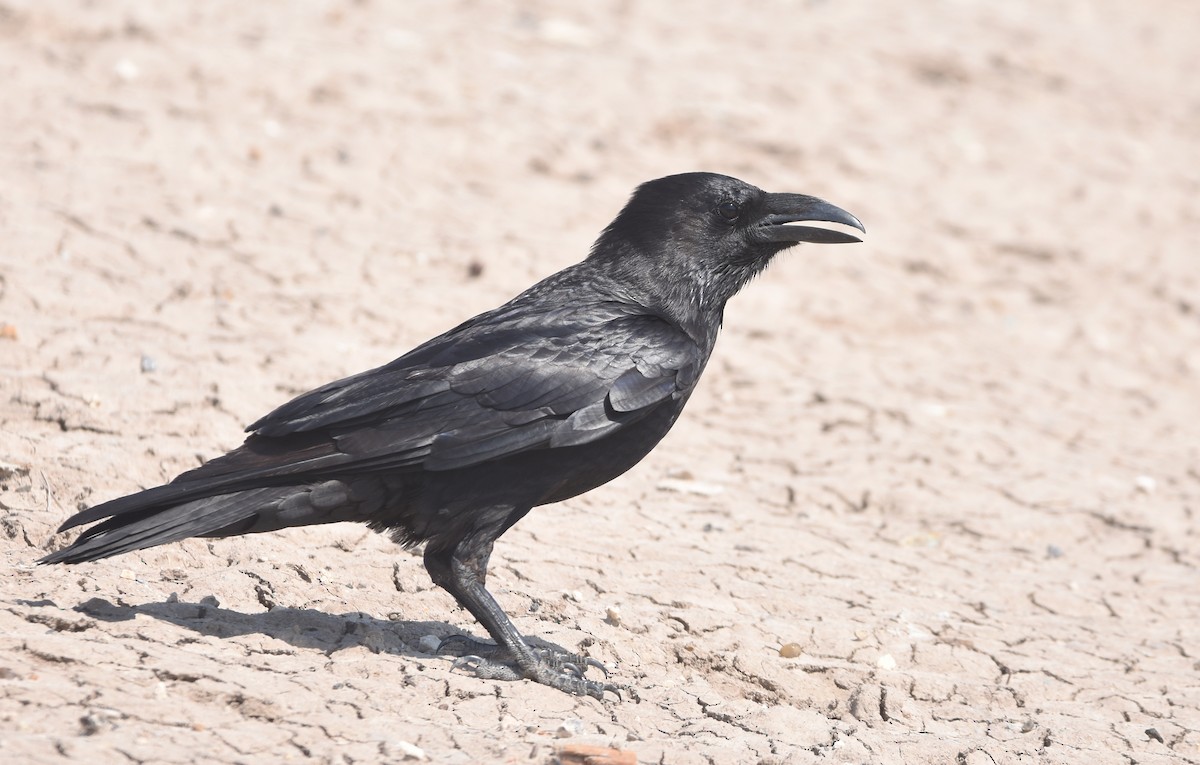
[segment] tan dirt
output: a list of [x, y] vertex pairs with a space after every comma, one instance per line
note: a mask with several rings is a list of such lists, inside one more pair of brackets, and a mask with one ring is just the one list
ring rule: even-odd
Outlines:
[[[1200, 754], [1200, 7], [1193, 0], [852, 3], [491, 3], [460, 0], [166, 3], [0, 0], [0, 709], [0, 761], [116, 763], [362, 762], [547, 763], [598, 747], [644, 763], [1197, 763]], [[244, 425], [298, 392], [389, 359], [581, 257], [638, 181], [694, 168], [729, 173], [771, 190], [816, 193], [858, 214], [869, 227], [866, 245], [795, 248], [732, 303], [714, 361], [683, 419], [661, 448], [627, 476], [578, 500], [536, 510], [498, 544], [489, 584], [524, 632], [602, 659], [641, 699], [602, 703], [529, 684], [477, 680], [425, 651], [424, 636], [483, 631], [428, 580], [418, 558], [358, 526], [336, 526], [209, 542], [195, 540], [77, 567], [33, 567], [35, 558], [70, 541], [52, 530], [77, 508], [159, 483], [240, 443]]]

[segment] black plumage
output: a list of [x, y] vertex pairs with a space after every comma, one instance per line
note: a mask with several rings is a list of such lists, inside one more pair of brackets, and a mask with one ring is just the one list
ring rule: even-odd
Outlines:
[[600, 236], [587, 259], [545, 279], [507, 303], [467, 321], [381, 367], [322, 386], [283, 405], [251, 425], [244, 445], [161, 486], [95, 506], [66, 520], [60, 531], [97, 521], [70, 546], [42, 558], [42, 563], [78, 563], [195, 536], [217, 537], [338, 521], [361, 521], [410, 545], [425, 543], [424, 561], [433, 581], [447, 590], [485, 626], [498, 646], [454, 639], [473, 653], [479, 673], [492, 677], [526, 677], [564, 690], [598, 696], [616, 687], [584, 678], [580, 658], [531, 649], [483, 586], [493, 542], [533, 507], [566, 499], [606, 483], [638, 463], [669, 430], [692, 393], [713, 349], [726, 301], [765, 267], [776, 253], [801, 241], [833, 243], [860, 241], [849, 233], [796, 223], [821, 220], [863, 229], [851, 214], [810, 196], [767, 193], [728, 176], [691, 172], [644, 183]]

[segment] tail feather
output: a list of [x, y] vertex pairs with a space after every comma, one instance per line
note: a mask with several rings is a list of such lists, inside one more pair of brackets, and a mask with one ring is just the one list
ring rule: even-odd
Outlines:
[[[44, 564], [86, 562], [193, 537], [220, 537], [341, 521], [370, 521], [386, 504], [388, 495], [386, 483], [374, 478], [364, 478], [349, 482], [330, 480], [299, 485], [258, 487], [180, 500], [178, 495], [160, 490], [173, 488], [170, 484], [108, 502], [86, 511], [90, 519], [106, 518], [102, 522], [84, 531], [71, 546], [46, 556], [37, 562]], [[76, 526], [76, 515], [64, 527]]]
[[280, 500], [296, 492], [298, 487], [267, 487], [207, 497], [168, 507], [152, 507], [115, 516], [86, 531], [70, 546], [46, 556], [37, 562], [44, 564], [61, 563], [76, 563], [95, 560], [197, 536], [215, 536], [223, 530], [232, 527], [248, 530], [254, 525], [260, 512], [278, 505]]
[[110, 517], [129, 515], [137, 516], [152, 508], [162, 509], [222, 494], [232, 494], [268, 486], [283, 487], [306, 483], [312, 480], [314, 470], [348, 461], [351, 457], [336, 450], [336, 442], [326, 435], [306, 434], [301, 437], [283, 440], [252, 436], [239, 448], [176, 477], [172, 482], [105, 502], [71, 516], [58, 528], [59, 532]]
[[214, 487], [201, 485], [193, 486], [172, 483], [148, 489], [101, 503], [71, 516], [56, 529], [58, 534], [73, 528], [107, 518], [130, 515], [136, 517], [142, 517], [147, 513], [199, 499], [209, 498], [214, 495]]

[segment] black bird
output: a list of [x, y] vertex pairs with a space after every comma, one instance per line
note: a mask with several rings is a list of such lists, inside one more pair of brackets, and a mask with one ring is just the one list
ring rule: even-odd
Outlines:
[[424, 564], [434, 583], [445, 589], [487, 629], [496, 646], [455, 635], [442, 644], [465, 653], [479, 676], [508, 679], [527, 678], [568, 692], [601, 698], [618, 687], [583, 676], [592, 659], [529, 646], [484, 586], [493, 542], [534, 507], [585, 493], [626, 472], [650, 452], [676, 421], [707, 363], [722, 323], [724, 304], [783, 250], [800, 242], [845, 243], [862, 240], [833, 229], [796, 224], [808, 221], [831, 222], [866, 231], [856, 217], [813, 196], [768, 193], [728, 176], [690, 172], [641, 184], [583, 261], [539, 282], [507, 303], [456, 326], [384, 366], [322, 386], [291, 401], [249, 426], [244, 445], [160, 486], [98, 505], [68, 518], [59, 531], [100, 520], [68, 547], [41, 558], [41, 563], [80, 563], [192, 537], [222, 537], [337, 521], [360, 521], [410, 547], [424, 542]]

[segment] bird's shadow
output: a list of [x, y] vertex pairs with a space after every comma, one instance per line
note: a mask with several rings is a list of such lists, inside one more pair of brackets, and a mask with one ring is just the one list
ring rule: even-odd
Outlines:
[[279, 607], [263, 612], [245, 613], [221, 607], [213, 602], [190, 602], [171, 600], [133, 605], [115, 604], [103, 598], [93, 598], [73, 608], [79, 612], [99, 621], [113, 623], [133, 620], [139, 615], [145, 615], [192, 631], [198, 634], [222, 639], [257, 634], [282, 641], [296, 648], [321, 651], [327, 655], [362, 645], [373, 652], [412, 657], [435, 658], [431, 651], [422, 650], [421, 639], [430, 634], [439, 640], [462, 631], [445, 622], [393, 620], [380, 619], [361, 612], [330, 614], [315, 609]]
[[[435, 653], [435, 646], [423, 638], [431, 636], [439, 640], [464, 632], [444, 621], [417, 621], [380, 619], [361, 612], [331, 614], [308, 608], [277, 607], [265, 612], [245, 613], [221, 607], [207, 598], [199, 602], [171, 600], [133, 605], [119, 604], [97, 597], [75, 606], [74, 610], [99, 621], [114, 623], [134, 620], [139, 615], [145, 615], [204, 635], [222, 639], [257, 634], [282, 641], [296, 648], [321, 651], [327, 655], [350, 648], [361, 646], [373, 652], [414, 658], [454, 660], [456, 653]], [[530, 645], [562, 652], [563, 647], [533, 636], [525, 639]]]

